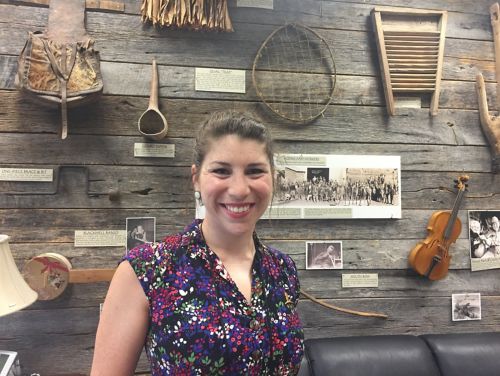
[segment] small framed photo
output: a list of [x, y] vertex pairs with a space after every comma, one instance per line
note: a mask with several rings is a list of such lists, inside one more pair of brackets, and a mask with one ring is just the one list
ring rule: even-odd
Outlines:
[[306, 242], [306, 269], [342, 269], [343, 265], [342, 242], [330, 240], [328, 241], [316, 241]]
[[465, 294], [452, 294], [452, 321], [481, 320], [481, 300], [480, 293], [467, 293]]
[[16, 374], [20, 374], [20, 370], [18, 365], [17, 358], [17, 352], [0, 350], [0, 376], [7, 376]]
[[126, 219], [126, 223], [127, 243], [126, 252], [128, 253], [129, 250], [142, 244], [154, 242], [156, 237], [156, 217], [131, 217]]
[[469, 210], [468, 213], [471, 268], [472, 271], [477, 271], [491, 269], [500, 268], [500, 210], [489, 210], [477, 211]]

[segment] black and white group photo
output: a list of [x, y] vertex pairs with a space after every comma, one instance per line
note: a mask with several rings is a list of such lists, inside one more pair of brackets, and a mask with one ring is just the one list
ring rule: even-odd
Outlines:
[[468, 211], [469, 221], [469, 234], [470, 248], [471, 266], [472, 270], [482, 270], [487, 269], [500, 268], [500, 211], [489, 210], [483, 211]]
[[305, 212], [315, 209], [314, 213], [319, 213], [321, 218], [331, 213], [349, 213], [345, 218], [399, 218], [401, 206], [400, 172], [399, 157], [373, 156], [340, 156], [326, 155], [322, 165], [295, 164], [277, 164], [275, 175], [276, 190], [272, 206], [276, 208], [303, 208]]
[[304, 206], [308, 204], [312, 206], [359, 206], [382, 205], [399, 205], [399, 190], [397, 169], [353, 169], [307, 168], [303, 171], [295, 171], [289, 168], [277, 172], [277, 190], [276, 197], [278, 205], [297, 204]]

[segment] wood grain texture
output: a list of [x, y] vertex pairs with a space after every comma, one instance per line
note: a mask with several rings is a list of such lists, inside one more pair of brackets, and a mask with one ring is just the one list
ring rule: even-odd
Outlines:
[[[308, 338], [360, 335], [499, 331], [500, 287], [497, 270], [470, 273], [467, 210], [500, 209], [500, 175], [492, 174], [490, 149], [480, 127], [475, 85], [476, 74], [483, 73], [490, 109], [496, 101], [494, 49], [489, 14], [490, 1], [408, 0], [362, 2], [357, 0], [274, 0], [274, 10], [236, 7], [236, 1], [228, 1], [235, 33], [203, 33], [158, 29], [140, 23], [140, 0], [123, 0], [124, 12], [86, 11], [86, 25], [101, 55], [105, 94], [98, 103], [69, 111], [69, 138], [63, 142], [57, 137], [60, 119], [58, 110], [42, 108], [26, 100], [15, 90], [17, 59], [29, 32], [46, 28], [48, 8], [15, 4], [13, 0], [0, 0], [0, 167], [53, 168], [56, 178], [52, 183], [14, 182], [0, 181], [0, 232], [11, 236], [11, 249], [19, 268], [32, 257], [49, 251], [65, 255], [76, 269], [115, 268], [124, 254], [124, 247], [74, 247], [74, 230], [125, 229], [126, 217], [149, 216], [157, 217], [157, 239], [182, 229], [194, 216], [190, 171], [195, 134], [199, 124], [211, 111], [233, 109], [248, 112], [267, 123], [276, 141], [277, 153], [401, 155], [402, 219], [283, 220], [260, 220], [256, 228], [263, 241], [291, 255], [298, 268], [302, 288], [327, 302], [347, 308], [388, 313], [389, 320], [368, 319], [334, 312], [301, 298], [298, 309]], [[262, 42], [276, 28], [290, 21], [300, 22], [320, 33], [333, 50], [337, 71], [337, 81], [333, 101], [323, 116], [306, 125], [289, 124], [269, 113], [260, 102], [252, 86], [250, 74], [255, 54]], [[22, 311], [0, 318], [0, 348], [19, 351], [24, 373], [56, 376], [89, 374], [100, 304], [104, 299], [109, 283], [71, 284], [57, 300], [36, 303]], [[387, 117], [370, 12], [376, 5], [448, 11], [438, 114], [430, 118], [431, 96], [423, 96], [421, 108], [402, 108], [396, 103], [395, 116]], [[427, 222], [434, 211], [451, 209], [455, 195], [452, 180], [464, 172], [470, 175], [469, 190], [458, 214], [464, 228], [451, 250], [452, 258], [448, 277], [434, 283], [424, 279], [408, 268], [407, 258], [411, 249], [427, 236]], [[137, 132], [137, 120], [148, 104], [152, 57], [159, 63], [160, 107], [170, 125], [168, 135], [161, 143], [176, 145], [175, 158], [134, 158], [133, 143], [146, 142]], [[247, 81], [245, 94], [194, 91], [194, 67], [245, 69]], [[305, 242], [319, 240], [342, 240], [344, 270], [306, 270]], [[481, 292], [483, 320], [464, 322], [451, 322], [451, 293]], [[341, 276], [350, 273], [378, 273], [379, 288], [341, 288]], [[269, 71], [265, 83], [274, 86], [286, 102], [288, 82], [300, 79], [316, 84], [317, 73], [292, 74], [280, 81]], [[137, 368], [137, 374], [147, 374], [148, 366], [144, 353]]]

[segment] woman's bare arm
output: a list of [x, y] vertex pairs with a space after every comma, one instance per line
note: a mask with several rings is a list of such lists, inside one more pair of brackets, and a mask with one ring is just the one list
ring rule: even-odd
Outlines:
[[125, 261], [120, 264], [116, 271], [109, 288], [101, 314], [97, 332], [92, 367], [91, 376], [122, 375], [133, 375], [144, 344], [149, 321], [148, 302], [144, 292], [129, 262]]

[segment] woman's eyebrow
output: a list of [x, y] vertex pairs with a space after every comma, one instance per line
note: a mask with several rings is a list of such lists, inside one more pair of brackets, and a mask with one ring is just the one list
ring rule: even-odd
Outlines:
[[210, 162], [211, 165], [215, 164], [225, 166], [230, 166], [231, 164], [227, 162], [221, 161], [214, 161]]

